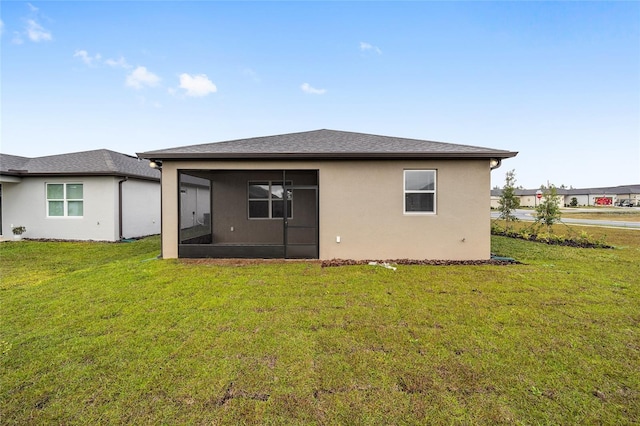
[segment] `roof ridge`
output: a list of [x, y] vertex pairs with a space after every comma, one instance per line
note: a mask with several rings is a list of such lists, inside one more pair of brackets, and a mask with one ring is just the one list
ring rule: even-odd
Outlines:
[[487, 158], [491, 157], [508, 158], [515, 156], [517, 152], [491, 148], [420, 139], [379, 135], [339, 130], [321, 129], [309, 131], [248, 138], [189, 145], [139, 153], [137, 157], [148, 158], [257, 158], [261, 159], [270, 158], [317, 158], [324, 157], [333, 159], [362, 157], [363, 158], [431, 158], [446, 156], [450, 158]]
[[112, 153], [108, 150], [104, 149], [103, 152], [103, 157], [109, 170], [115, 172], [119, 171], [112, 157]]
[[0, 153], [0, 158], [1, 156], [14, 157], [16, 158], [29, 159], [34, 157], [28, 157], [24, 156], [16, 155], [5, 153]]

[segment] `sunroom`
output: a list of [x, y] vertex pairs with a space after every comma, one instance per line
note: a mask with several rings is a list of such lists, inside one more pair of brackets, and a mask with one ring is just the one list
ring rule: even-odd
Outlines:
[[318, 170], [178, 170], [179, 186], [179, 233], [178, 256], [184, 258], [304, 258], [314, 259], [319, 257]]

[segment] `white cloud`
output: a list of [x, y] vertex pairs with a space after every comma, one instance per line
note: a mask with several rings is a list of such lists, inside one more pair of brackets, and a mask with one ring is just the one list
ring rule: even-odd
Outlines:
[[157, 86], [161, 80], [158, 76], [149, 71], [143, 66], [138, 66], [135, 70], [130, 73], [126, 78], [126, 85], [135, 89], [142, 89], [144, 86], [153, 87]]
[[321, 95], [326, 93], [326, 89], [317, 89], [313, 87], [309, 84], [308, 83], [304, 83], [300, 86], [302, 90], [302, 91], [306, 93], [311, 94]]
[[45, 29], [37, 22], [33, 19], [27, 19], [26, 33], [29, 39], [34, 42], [48, 41], [52, 40], [52, 36], [51, 32]]
[[179, 76], [180, 80], [179, 88], [186, 90], [186, 95], [193, 97], [202, 97], [208, 95], [208, 94], [217, 92], [217, 87], [205, 74], [193, 75], [194, 76], [184, 73]]
[[114, 68], [119, 68], [130, 69], [132, 66], [127, 63], [124, 57], [121, 56], [121, 57], [116, 60], [110, 58], [106, 60], [105, 61], [106, 64]]
[[[24, 28], [22, 31], [14, 31], [14, 35], [11, 43], [19, 45], [23, 44], [26, 38], [36, 43], [54, 40], [51, 31], [47, 30], [39, 23], [39, 19], [43, 18], [50, 21], [47, 17], [39, 13], [39, 9], [30, 3], [26, 3], [29, 10], [29, 14], [23, 18]], [[4, 32], [4, 23], [1, 24], [2, 32]]]
[[101, 60], [101, 56], [99, 53], [93, 56], [89, 55], [87, 51], [85, 50], [76, 50], [76, 51], [73, 56], [73, 57], [77, 57], [81, 59], [87, 66], [93, 66], [94, 62], [98, 62]]
[[[103, 63], [113, 68], [129, 69], [133, 67], [128, 64], [125, 58], [121, 56], [117, 59], [110, 58], [105, 60], [102, 59], [102, 55], [98, 53], [92, 56], [85, 50], [76, 50], [73, 56], [75, 58], [79, 58], [88, 66], [94, 66]], [[144, 81], [144, 75], [140, 78]]]
[[365, 51], [372, 51], [377, 53], [378, 54], [382, 54], [382, 52], [378, 47], [366, 42], [360, 42], [360, 50], [364, 52]]

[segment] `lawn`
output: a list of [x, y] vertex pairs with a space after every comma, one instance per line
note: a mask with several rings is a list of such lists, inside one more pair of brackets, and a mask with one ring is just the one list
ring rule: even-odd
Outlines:
[[616, 249], [578, 249], [496, 237], [492, 238], [495, 253], [516, 258], [524, 264], [505, 266], [399, 266], [397, 272], [377, 266], [320, 267], [319, 263], [291, 262], [239, 265], [156, 260], [160, 243], [157, 237], [124, 244], [93, 243], [9, 242], [0, 244], [1, 279], [0, 358], [0, 413], [2, 424], [517, 424], [637, 424], [640, 420], [640, 230], [603, 230]]
[[602, 220], [634, 222], [640, 222], [640, 211], [633, 209], [626, 210], [622, 209], [615, 211], [608, 210], [604, 211], [599, 211], [595, 210], [591, 211], [581, 211], [575, 212], [568, 209], [562, 210], [562, 217], [570, 218]]

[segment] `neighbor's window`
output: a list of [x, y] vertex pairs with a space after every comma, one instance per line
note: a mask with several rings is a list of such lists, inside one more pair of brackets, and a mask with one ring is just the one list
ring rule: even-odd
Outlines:
[[47, 216], [52, 217], [83, 217], [83, 184], [77, 183], [57, 183], [55, 184], [46, 184], [47, 204]]
[[[282, 181], [250, 181], [248, 187], [249, 219], [270, 219], [283, 218], [284, 214], [285, 191]], [[292, 219], [292, 195], [290, 191], [287, 191], [286, 199], [287, 207], [287, 217]], [[291, 181], [287, 181], [285, 185], [291, 185]]]
[[436, 212], [436, 170], [404, 170], [404, 213], [427, 213], [432, 214]]

